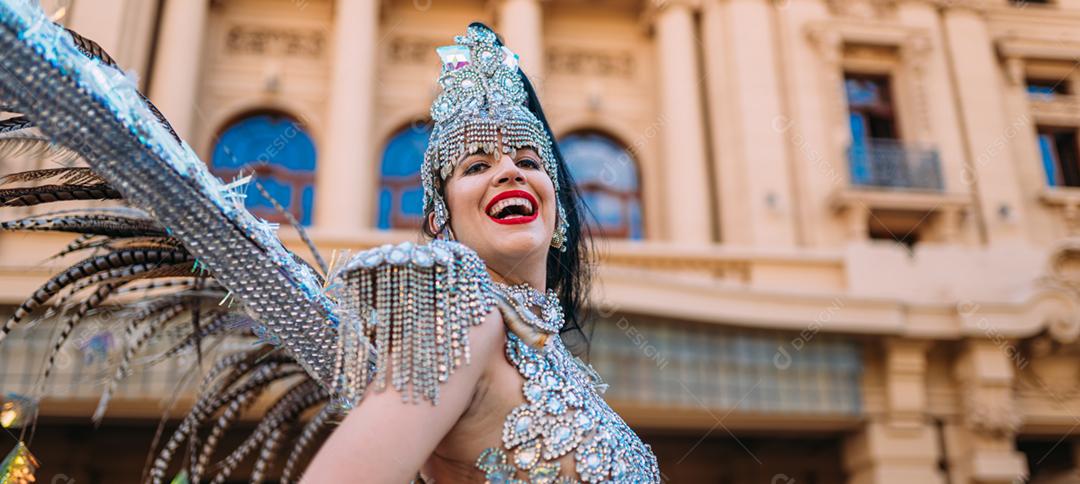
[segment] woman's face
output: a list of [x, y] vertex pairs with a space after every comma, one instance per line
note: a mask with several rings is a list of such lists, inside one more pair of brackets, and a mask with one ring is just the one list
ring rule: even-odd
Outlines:
[[519, 270], [526, 273], [538, 270], [525, 264], [534, 263], [546, 264], [547, 251], [552, 238], [556, 220], [556, 196], [552, 180], [545, 171], [540, 157], [534, 149], [518, 149], [512, 157], [508, 154], [491, 155], [480, 152], [467, 156], [459, 162], [445, 184], [445, 198], [450, 214], [450, 225], [457, 240], [476, 251], [489, 267], [505, 277], [509, 277]]

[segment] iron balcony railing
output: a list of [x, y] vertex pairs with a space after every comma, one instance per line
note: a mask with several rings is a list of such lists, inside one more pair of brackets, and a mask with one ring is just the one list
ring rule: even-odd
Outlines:
[[849, 148], [850, 179], [853, 186], [934, 191], [943, 191], [944, 187], [939, 154], [936, 149], [891, 139], [869, 139], [864, 142], [852, 144]]

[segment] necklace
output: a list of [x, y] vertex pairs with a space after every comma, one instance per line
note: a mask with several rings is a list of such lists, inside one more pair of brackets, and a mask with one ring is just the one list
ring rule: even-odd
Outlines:
[[560, 331], [564, 323], [564, 317], [561, 305], [555, 291], [550, 289], [544, 294], [526, 283], [510, 285], [494, 281], [495, 288], [505, 296], [526, 324], [546, 333], [556, 333]]

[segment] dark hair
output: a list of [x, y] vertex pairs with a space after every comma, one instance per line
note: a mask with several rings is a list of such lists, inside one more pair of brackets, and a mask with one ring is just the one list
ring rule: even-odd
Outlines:
[[[552, 144], [551, 148], [557, 165], [557, 177], [560, 181], [556, 195], [566, 214], [568, 224], [564, 252], [554, 248], [548, 248], [546, 275], [546, 285], [557, 293], [565, 313], [565, 324], [561, 332], [562, 340], [574, 354], [584, 358], [588, 355], [592, 331], [592, 323], [588, 317], [588, 299], [592, 282], [592, 237], [589, 225], [585, 220], [587, 209], [582, 203], [580, 194], [568, 169], [540, 103], [534, 88], [525, 73], [519, 67], [518, 72], [527, 94], [527, 107], [542, 124]], [[437, 235], [427, 222], [430, 208], [424, 214], [423, 232], [431, 238]], [[436, 176], [436, 190], [445, 196], [444, 183]], [[483, 23], [473, 22], [469, 27], [481, 27], [492, 31]], [[499, 46], [503, 44], [501, 37], [497, 36]], [[438, 232], [444, 227], [437, 227]]]

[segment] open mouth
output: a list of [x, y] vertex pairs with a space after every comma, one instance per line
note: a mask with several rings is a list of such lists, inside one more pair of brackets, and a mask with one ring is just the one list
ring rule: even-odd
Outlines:
[[527, 192], [520, 190], [509, 190], [498, 194], [487, 204], [485, 212], [494, 222], [502, 224], [520, 224], [530, 222], [536, 218], [538, 214], [537, 208], [538, 204], [534, 196]]

